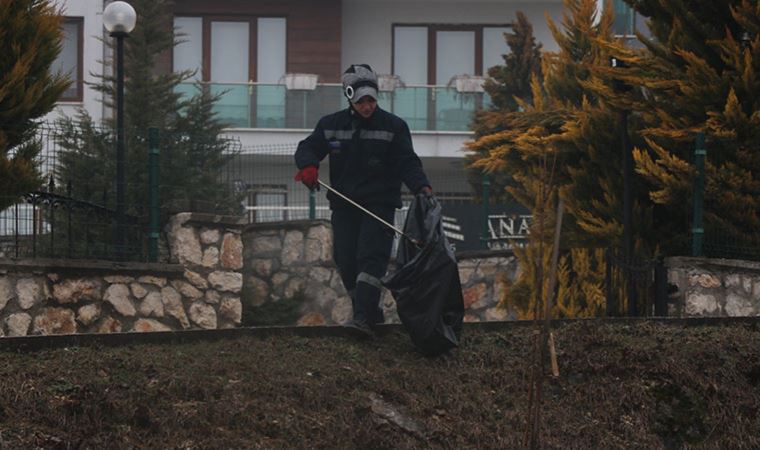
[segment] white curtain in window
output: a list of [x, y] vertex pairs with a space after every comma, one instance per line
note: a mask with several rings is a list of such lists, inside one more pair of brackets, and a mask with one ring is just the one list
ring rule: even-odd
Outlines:
[[249, 47], [250, 39], [249, 22], [211, 21], [211, 61], [210, 78], [213, 83], [232, 83], [249, 81], [249, 58], [250, 52]]
[[482, 72], [484, 76], [487, 76], [488, 70], [491, 67], [505, 64], [502, 55], [509, 53], [510, 50], [505, 41], [504, 34], [512, 31], [507, 27], [483, 27], [483, 63]]
[[257, 81], [263, 83], [269, 83], [273, 84], [278, 83], [281, 77], [285, 74], [286, 68], [286, 18], [258, 18], [257, 47]]
[[394, 71], [402, 80], [406, 85], [426, 85], [428, 80], [427, 74], [428, 60], [428, 31], [427, 27], [404, 27], [398, 26], [394, 28]]
[[436, 34], [436, 85], [444, 85], [448, 84], [452, 77], [457, 75], [474, 74], [475, 68], [475, 57], [474, 53], [475, 45], [475, 31], [438, 31]]
[[178, 39], [184, 41], [173, 48], [173, 71], [178, 72], [187, 70], [196, 71], [195, 80], [199, 80], [203, 77], [201, 72], [202, 64], [202, 49], [203, 35], [202, 18], [198, 17], [174, 17], [174, 29]]

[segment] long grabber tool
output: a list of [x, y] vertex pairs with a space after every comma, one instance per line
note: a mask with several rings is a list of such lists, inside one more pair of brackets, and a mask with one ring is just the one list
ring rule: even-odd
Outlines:
[[370, 211], [360, 205], [341, 193], [322, 181], [318, 179], [318, 183], [329, 191], [333, 193], [375, 219], [401, 236], [402, 236], [408, 240], [417, 247], [421, 247], [422, 243], [417, 240], [412, 238], [404, 233], [399, 229], [393, 225], [387, 222]]

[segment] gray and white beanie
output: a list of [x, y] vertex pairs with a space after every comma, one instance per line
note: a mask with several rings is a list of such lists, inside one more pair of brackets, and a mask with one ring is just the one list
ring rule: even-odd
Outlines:
[[351, 103], [355, 103], [365, 96], [369, 96], [377, 101], [378, 97], [378, 91], [377, 76], [370, 66], [366, 64], [360, 64], [356, 65], [352, 65], [346, 70], [342, 76], [342, 83], [344, 94]]

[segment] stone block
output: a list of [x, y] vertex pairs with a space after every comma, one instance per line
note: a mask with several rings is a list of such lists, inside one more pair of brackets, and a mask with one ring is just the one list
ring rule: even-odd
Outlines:
[[205, 291], [204, 297], [204, 301], [207, 303], [212, 304], [217, 304], [221, 301], [221, 297], [220, 293], [214, 290], [208, 289], [210, 290]]
[[208, 279], [209, 282], [213, 288], [219, 291], [226, 292], [239, 293], [242, 288], [242, 274], [236, 272], [216, 271], [209, 274]]
[[252, 255], [256, 257], [275, 256], [282, 250], [282, 243], [280, 237], [275, 235], [271, 235], [269, 236], [259, 236], [252, 239], [251, 248]]
[[88, 278], [84, 279], [67, 279], [53, 286], [53, 297], [59, 304], [78, 303], [81, 301], [100, 301], [102, 298], [102, 284], [100, 280], [96, 278]]
[[236, 324], [240, 324], [242, 319], [242, 305], [241, 301], [239, 297], [225, 297], [221, 302], [219, 309], [219, 316], [224, 319], [231, 321]]
[[192, 265], [190, 264], [200, 265], [202, 261], [202, 250], [200, 242], [194, 229], [184, 227], [177, 229], [171, 241], [172, 253], [177, 256], [177, 261], [183, 265]]
[[40, 303], [48, 296], [46, 292], [47, 288], [47, 285], [45, 281], [44, 287], [36, 278], [20, 278], [16, 284], [16, 291], [17, 303], [21, 309], [27, 310]]
[[695, 292], [690, 292], [686, 294], [685, 305], [685, 314], [688, 316], [711, 316], [720, 315], [720, 307], [714, 295]]
[[140, 303], [138, 309], [140, 315], [144, 317], [157, 317], [159, 318], [164, 317], [164, 305], [161, 292], [150, 292]]
[[342, 324], [346, 322], [352, 318], [353, 314], [353, 310], [352, 303], [351, 299], [347, 296], [343, 296], [336, 299], [333, 305], [331, 312], [331, 318], [334, 323], [338, 324]]
[[285, 235], [281, 256], [281, 262], [284, 267], [300, 261], [303, 259], [303, 249], [304, 245], [302, 232], [297, 230], [289, 230]]
[[100, 318], [101, 312], [101, 306], [98, 302], [80, 307], [77, 312], [77, 321], [78, 321], [85, 326], [88, 326], [94, 323]]
[[469, 309], [475, 304], [481, 301], [487, 292], [487, 288], [486, 284], [481, 282], [463, 290], [463, 294], [464, 304], [465, 309]]
[[173, 287], [168, 286], [161, 289], [162, 301], [164, 308], [164, 313], [178, 320], [183, 328], [188, 328], [190, 324], [183, 306], [180, 293], [176, 291]]
[[264, 280], [253, 276], [247, 277], [247, 286], [251, 295], [250, 301], [253, 306], [259, 306], [261, 305], [270, 299], [271, 292], [268, 283]]
[[203, 297], [203, 292], [199, 290], [189, 283], [185, 281], [181, 280], [173, 280], [171, 283], [172, 286], [185, 297], [192, 300], [196, 300]]
[[131, 317], [136, 314], [136, 310], [132, 302], [129, 288], [123, 284], [112, 284], [106, 291], [104, 295], [103, 300], [111, 304], [118, 313], [124, 316]]
[[108, 316], [103, 319], [98, 326], [96, 330], [97, 333], [118, 333], [122, 331], [122, 323], [118, 320], [112, 317]]
[[271, 276], [274, 267], [273, 260], [269, 259], [254, 259], [250, 261], [252, 273], [258, 276], [266, 278]]
[[152, 284], [158, 287], [164, 287], [167, 283], [167, 279], [163, 277], [149, 276], [140, 276], [137, 281], [141, 283], [148, 284]]
[[110, 276], [105, 276], [104, 279], [107, 283], [112, 284], [128, 284], [134, 281], [134, 278], [129, 276], [117, 275], [114, 275]]
[[136, 332], [162, 332], [173, 331], [170, 327], [156, 320], [152, 319], [138, 319], [134, 324], [131, 331]]
[[202, 262], [202, 266], [208, 268], [216, 268], [219, 262], [219, 252], [218, 248], [214, 247], [209, 247], [203, 252]]
[[509, 319], [509, 314], [507, 309], [497, 306], [498, 307], [493, 307], [486, 310], [483, 318], [487, 321], [503, 321]]
[[192, 285], [199, 289], [208, 289], [208, 283], [204, 277], [198, 273], [190, 270], [185, 270], [184, 275], [185, 279], [189, 281]]
[[284, 298], [291, 298], [295, 296], [299, 291], [302, 291], [305, 285], [305, 281], [301, 278], [291, 278], [287, 282], [283, 291]]
[[6, 306], [11, 299], [14, 298], [14, 290], [10, 279], [4, 276], [0, 278], [0, 311], [2, 311]]
[[743, 317], [756, 315], [755, 311], [755, 307], [752, 301], [747, 297], [739, 295], [733, 293], [729, 293], [726, 298], [725, 309], [726, 315], [732, 317]]
[[203, 302], [196, 302], [189, 306], [188, 314], [191, 321], [201, 328], [206, 329], [217, 329], [217, 317], [216, 312], [212, 306]]
[[141, 299], [145, 297], [148, 293], [148, 291], [142, 284], [135, 282], [134, 282], [130, 284], [130, 290], [133, 296], [137, 299]]
[[20, 336], [27, 336], [32, 319], [32, 318], [29, 314], [21, 312], [23, 313], [16, 313], [9, 316], [5, 319], [6, 326], [8, 331], [7, 336], [11, 337]]
[[332, 275], [331, 270], [323, 267], [313, 267], [309, 273], [309, 279], [323, 284], [329, 284]]
[[241, 269], [243, 266], [243, 245], [240, 234], [226, 233], [223, 238], [222, 247], [220, 258], [222, 268], [231, 269]]
[[297, 326], [316, 326], [325, 325], [326, 321], [324, 317], [321, 313], [315, 312], [310, 312], [301, 317], [297, 322]]
[[64, 308], [43, 308], [38, 315], [34, 318], [33, 329], [32, 333], [38, 335], [74, 334], [77, 330], [74, 313], [72, 310]]
[[221, 235], [220, 231], [217, 229], [213, 229], [203, 228], [200, 233], [200, 237], [201, 243], [207, 245], [214, 244], [218, 243]]

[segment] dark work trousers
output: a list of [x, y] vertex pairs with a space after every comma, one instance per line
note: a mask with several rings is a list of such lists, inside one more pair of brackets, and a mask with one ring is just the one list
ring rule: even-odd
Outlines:
[[[380, 279], [386, 274], [393, 241], [393, 232], [363, 211], [353, 207], [349, 209], [337, 209], [332, 211], [333, 243], [334, 241], [333, 255], [346, 290], [351, 295], [354, 311], [354, 320], [365, 321], [370, 325], [384, 322], [382, 310], [380, 306], [381, 288]], [[366, 208], [390, 224], [394, 222], [395, 208], [388, 206], [371, 206]]]

